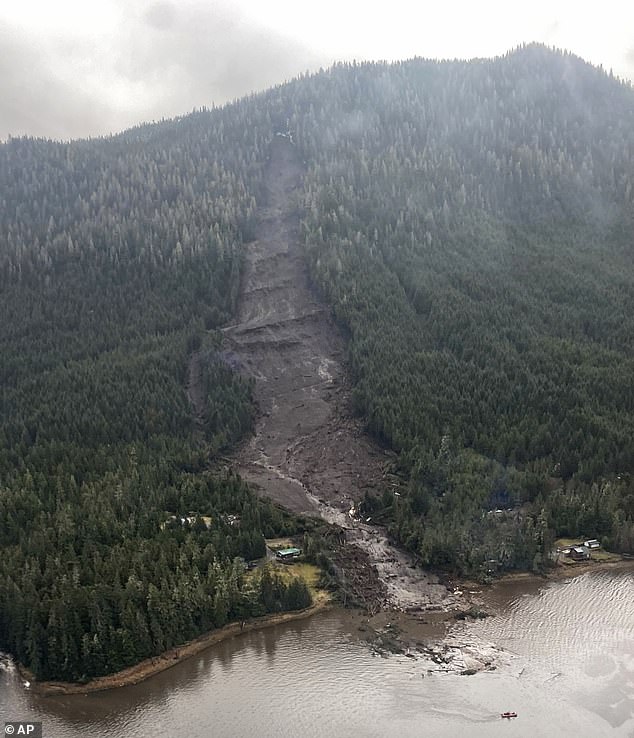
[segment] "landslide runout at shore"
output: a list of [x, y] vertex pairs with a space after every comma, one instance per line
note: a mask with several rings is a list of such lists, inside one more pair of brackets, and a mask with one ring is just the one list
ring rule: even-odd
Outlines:
[[430, 609], [461, 607], [460, 597], [452, 594], [435, 577], [411, 566], [408, 556], [390, 544], [384, 530], [350, 518], [349, 511], [368, 489], [380, 493], [385, 486], [385, 471], [391, 457], [365, 434], [361, 424], [350, 412], [350, 394], [343, 364], [344, 344], [327, 308], [311, 287], [299, 235], [299, 221], [295, 197], [301, 183], [302, 165], [296, 149], [288, 137], [277, 135], [272, 142], [265, 177], [267, 199], [258, 212], [255, 240], [247, 246], [245, 268], [236, 323], [224, 329], [224, 359], [256, 379], [255, 398], [260, 412], [253, 435], [234, 455], [239, 474], [265, 495], [295, 513], [317, 515], [346, 529], [347, 560], [356, 562], [349, 576], [365, 580], [360, 589], [374, 589], [373, 606]]

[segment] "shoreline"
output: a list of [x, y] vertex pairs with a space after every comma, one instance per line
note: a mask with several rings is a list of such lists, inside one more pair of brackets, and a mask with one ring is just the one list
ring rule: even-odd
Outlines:
[[507, 600], [512, 599], [519, 594], [534, 593], [547, 586], [557, 582], [566, 583], [582, 575], [610, 571], [623, 573], [634, 572], [634, 560], [624, 559], [609, 561], [594, 561], [563, 565], [559, 564], [549, 571], [543, 574], [538, 574], [530, 572], [512, 572], [504, 575], [484, 586], [478, 585], [474, 582], [463, 582], [462, 584], [479, 588], [477, 592], [471, 593], [470, 601], [477, 607], [482, 609], [489, 615], [494, 615], [506, 606]]
[[[242, 634], [309, 617], [333, 606], [327, 592], [317, 592], [313, 605], [303, 610], [269, 614], [246, 622], [241, 628], [241, 622], [233, 622], [219, 629], [213, 630], [157, 656], [148, 658], [119, 672], [93, 679], [83, 684], [79, 683], [50, 681], [38, 682], [28, 670], [19, 663], [15, 663], [16, 669], [23, 679], [31, 683], [30, 690], [42, 696], [63, 696], [93, 693], [137, 684], [178, 664], [216, 644]], [[594, 571], [619, 570], [634, 570], [634, 560], [623, 559], [615, 561], [589, 562], [558, 566], [543, 575], [527, 572], [515, 572], [506, 574], [480, 590], [478, 598], [466, 597], [466, 604], [482, 604], [482, 596], [509, 585], [540, 585], [572, 578]], [[410, 629], [404, 624], [410, 620], [410, 625], [424, 626], [427, 637], [444, 639], [455, 623], [455, 609], [427, 613], [424, 621], [410, 613], [385, 610], [384, 615], [388, 620], [398, 618], [407, 633]], [[474, 584], [463, 581], [461, 585]]]
[[[397, 644], [401, 653], [412, 658], [414, 653], [422, 648], [427, 654], [443, 653], [448, 643], [453, 649], [465, 646], [473, 657], [473, 644], [462, 640], [462, 627], [465, 623], [474, 622], [474, 616], [469, 613], [471, 609], [482, 612], [485, 617], [495, 616], [508, 607], [509, 602], [521, 594], [535, 594], [544, 587], [553, 583], [562, 582], [592, 572], [611, 571], [622, 573], [634, 572], [634, 560], [621, 559], [608, 561], [581, 562], [577, 564], [558, 565], [552, 570], [542, 575], [529, 572], [510, 572], [485, 585], [469, 580], [457, 580], [456, 584], [466, 591], [462, 610], [449, 609], [430, 611], [394, 611], [384, 610], [372, 616], [365, 613], [352, 614], [349, 618], [359, 631], [370, 635], [380, 643], [383, 636], [393, 645], [381, 646], [389, 651]], [[485, 667], [476, 671], [489, 670], [485, 660]], [[462, 614], [466, 617], [455, 617]]]
[[490, 586], [494, 586], [498, 583], [511, 582], [520, 582], [524, 580], [533, 581], [540, 580], [544, 582], [557, 581], [578, 576], [590, 572], [617, 569], [634, 569], [634, 560], [630, 559], [616, 559], [607, 561], [589, 561], [565, 564], [558, 563], [554, 567], [543, 574], [538, 574], [530, 572], [513, 572], [505, 574], [493, 582]]
[[221, 628], [210, 631], [194, 639], [154, 657], [149, 658], [116, 673], [95, 678], [83, 684], [70, 682], [44, 681], [38, 682], [28, 670], [19, 663], [15, 663], [17, 671], [23, 679], [30, 682], [30, 690], [42, 696], [61, 696], [93, 693], [137, 684], [178, 664], [216, 644], [238, 635], [297, 620], [304, 619], [331, 607], [331, 601], [327, 593], [318, 593], [313, 604], [309, 607], [302, 610], [268, 614], [245, 622], [243, 626], [240, 622], [233, 622]]

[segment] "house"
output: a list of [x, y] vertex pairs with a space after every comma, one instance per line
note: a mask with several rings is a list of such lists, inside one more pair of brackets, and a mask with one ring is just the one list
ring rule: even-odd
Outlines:
[[166, 528], [166, 526], [176, 526], [179, 524], [182, 526], [188, 526], [193, 527], [200, 520], [208, 530], [212, 527], [212, 518], [209, 516], [200, 516], [199, 514], [190, 512], [188, 515], [170, 515], [168, 519], [160, 525], [162, 530]]
[[276, 559], [285, 562], [289, 561], [293, 561], [297, 559], [301, 556], [301, 549], [293, 547], [287, 548], [276, 551]]
[[590, 539], [586, 541], [585, 541], [583, 545], [587, 548], [590, 549], [597, 549], [601, 547], [601, 546], [600, 542], [596, 539]]
[[584, 561], [590, 559], [590, 553], [589, 549], [584, 546], [572, 546], [570, 552], [571, 558], [575, 561]]

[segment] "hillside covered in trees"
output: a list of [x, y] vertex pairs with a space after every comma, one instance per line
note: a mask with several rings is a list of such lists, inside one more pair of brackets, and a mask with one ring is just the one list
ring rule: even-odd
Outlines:
[[[78, 680], [113, 672], [234, 619], [305, 606], [310, 597], [306, 587], [267, 576], [246, 578], [240, 560], [265, 555], [264, 537], [296, 532], [296, 523], [254, 495], [233, 473], [211, 473], [217, 455], [252, 427], [251, 383], [235, 375], [220, 359], [217, 330], [234, 311], [240, 280], [242, 243], [248, 236], [259, 180], [251, 145], [225, 131], [226, 116], [235, 123], [235, 111], [227, 112], [187, 138], [148, 128], [117, 138], [68, 144], [18, 139], [0, 147], [0, 383], [0, 649], [11, 652], [40, 678]], [[189, 362], [195, 354], [201, 367], [196, 413], [188, 402]]]
[[[253, 418], [250, 384], [223, 363], [218, 330], [235, 313], [245, 245], [251, 238], [269, 143], [275, 134], [289, 132], [305, 163], [304, 191], [297, 203], [309, 269], [346, 336], [355, 407], [372, 434], [397, 451], [404, 492], [364, 501], [424, 563], [476, 575], [493, 559], [503, 568], [541, 568], [556, 535], [595, 535], [617, 550], [634, 550], [634, 248], [633, 244], [634, 92], [628, 85], [570, 55], [530, 45], [493, 60], [338, 65], [219, 109], [199, 111], [180, 119], [136, 128], [115, 137], [66, 143], [18, 138], [0, 146], [0, 545], [0, 648], [10, 651], [40, 676], [76, 679], [113, 671], [235, 617], [293, 604], [268, 581], [259, 592], [240, 575], [233, 558], [261, 553], [264, 534], [292, 533], [298, 524], [255, 497], [234, 475], [210, 473], [217, 455], [250, 430]], [[204, 357], [202, 434], [187, 399], [188, 363], [194, 352]], [[192, 511], [212, 518], [212, 525], [162, 526], [165, 519]], [[242, 516], [239, 530], [224, 522], [228, 513]]]
[[[401, 452], [401, 468], [410, 483], [410, 496], [388, 504], [394, 533], [426, 562], [474, 573], [491, 558], [504, 567], [541, 567], [556, 535], [597, 535], [619, 551], [634, 548], [632, 469], [634, 465], [634, 278], [633, 259], [634, 93], [631, 87], [574, 57], [532, 45], [495, 60], [439, 63], [416, 60], [397, 65], [341, 66], [313, 80], [314, 98], [324, 102], [290, 121], [308, 162], [304, 224], [307, 253], [315, 280], [331, 302], [339, 322], [347, 329], [357, 409], [366, 416], [370, 431]], [[494, 508], [512, 512], [486, 516]]]

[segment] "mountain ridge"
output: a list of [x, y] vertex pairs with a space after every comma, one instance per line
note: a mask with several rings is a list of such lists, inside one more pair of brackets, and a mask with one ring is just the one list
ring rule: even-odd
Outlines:
[[[634, 90], [606, 73], [570, 56], [532, 45], [493, 61], [342, 64], [219, 108], [109, 138], [64, 144], [20, 137], [0, 146], [0, 358], [0, 644], [38, 673], [74, 678], [102, 673], [162, 649], [262, 603], [239, 575], [231, 559], [261, 553], [264, 534], [310, 534], [312, 523], [290, 518], [255, 496], [232, 475], [208, 472], [253, 428], [253, 379], [238, 375], [223, 350], [221, 328], [235, 324], [250, 244], [258, 237], [258, 209], [267, 200], [265, 172], [272, 142], [281, 135], [304, 164], [303, 180], [288, 204], [300, 220], [298, 253], [345, 339], [345, 365], [358, 422], [394, 453], [390, 472], [400, 492], [360, 495], [362, 515], [378, 520], [425, 565], [485, 579], [492, 561], [499, 570], [548, 568], [555, 536], [596, 537], [614, 551], [634, 551], [634, 280], [632, 252]], [[161, 524], [194, 511], [218, 521], [216, 528], [172, 529]], [[195, 419], [186, 390], [196, 381]], [[242, 517], [240, 530], [225, 523], [228, 515]], [[282, 603], [266, 593], [267, 608]]]

